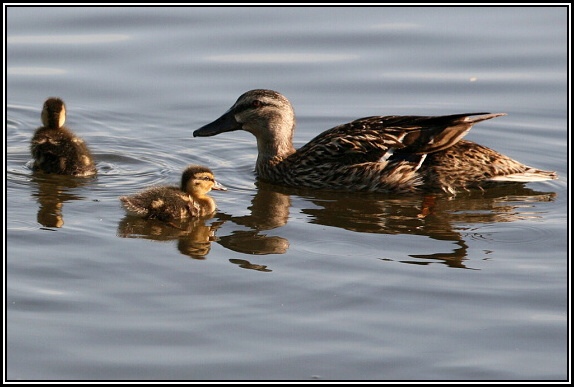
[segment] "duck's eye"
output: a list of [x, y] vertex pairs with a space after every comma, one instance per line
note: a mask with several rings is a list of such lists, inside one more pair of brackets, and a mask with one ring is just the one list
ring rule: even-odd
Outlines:
[[252, 103], [252, 107], [257, 108], [261, 107], [262, 106], [262, 102], [258, 100], [254, 100]]

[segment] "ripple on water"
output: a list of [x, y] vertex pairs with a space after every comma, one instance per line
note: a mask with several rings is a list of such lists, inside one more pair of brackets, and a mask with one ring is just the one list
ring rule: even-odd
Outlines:
[[536, 244], [551, 239], [552, 231], [551, 229], [547, 229], [534, 225], [536, 224], [514, 223], [503, 223], [499, 224], [489, 224], [477, 225], [469, 235], [472, 239], [498, 243], [515, 245], [516, 244]]

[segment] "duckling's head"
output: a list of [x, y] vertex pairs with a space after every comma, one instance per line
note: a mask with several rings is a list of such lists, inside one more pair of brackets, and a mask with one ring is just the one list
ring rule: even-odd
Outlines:
[[242, 129], [253, 134], [257, 139], [260, 154], [279, 154], [293, 152], [292, 141], [295, 125], [295, 114], [292, 106], [288, 99], [276, 91], [264, 89], [255, 89], [242, 94], [231, 108], [218, 119], [194, 131], [193, 136], [198, 137], [214, 136], [220, 133]]
[[212, 190], [225, 190], [227, 189], [215, 180], [213, 172], [208, 168], [197, 165], [190, 165], [183, 172], [181, 180], [181, 190], [195, 197], [200, 197]]
[[44, 126], [53, 129], [61, 128], [64, 124], [66, 119], [66, 107], [64, 102], [62, 99], [55, 97], [49, 97], [44, 103], [41, 115], [42, 122]]

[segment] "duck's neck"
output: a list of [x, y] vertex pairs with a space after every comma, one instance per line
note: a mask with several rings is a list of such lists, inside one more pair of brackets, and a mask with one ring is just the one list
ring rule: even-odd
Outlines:
[[296, 152], [292, 142], [293, 132], [293, 128], [286, 130], [279, 128], [272, 128], [272, 130], [267, 131], [261, 135], [257, 136], [258, 156], [256, 164], [256, 173], [264, 178], [267, 174], [267, 170], [275, 168], [287, 157]]

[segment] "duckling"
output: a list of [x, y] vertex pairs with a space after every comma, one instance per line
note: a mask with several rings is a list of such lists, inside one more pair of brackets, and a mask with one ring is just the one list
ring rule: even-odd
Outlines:
[[213, 136], [227, 131], [244, 130], [253, 134], [257, 138], [258, 155], [254, 171], [260, 180], [281, 185], [333, 190], [399, 193], [443, 191], [450, 194], [475, 188], [482, 189], [492, 183], [505, 182], [527, 182], [557, 179], [556, 173], [530, 167], [488, 148], [462, 138], [475, 123], [505, 115], [505, 113], [469, 113], [439, 116], [370, 116], [340, 125], [321, 133], [296, 151], [292, 141], [296, 122], [293, 107], [286, 97], [274, 90], [256, 89], [242, 94], [231, 108], [216, 120], [194, 131], [192, 136]]
[[125, 208], [129, 214], [145, 218], [153, 218], [165, 221], [169, 221], [191, 217], [202, 217], [212, 214], [216, 209], [216, 202], [207, 193], [212, 190], [226, 190], [226, 188], [217, 182], [212, 171], [204, 166], [190, 165], [183, 171], [180, 187], [174, 186], [163, 186], [153, 187], [131, 196], [123, 196], [119, 198]]
[[85, 142], [64, 125], [66, 118], [66, 106], [62, 99], [54, 97], [50, 97], [44, 103], [41, 115], [43, 126], [36, 130], [32, 139], [30, 149], [34, 160], [32, 169], [36, 171], [39, 170], [49, 173], [65, 175], [84, 176], [89, 176], [93, 175], [97, 172], [93, 158]]

